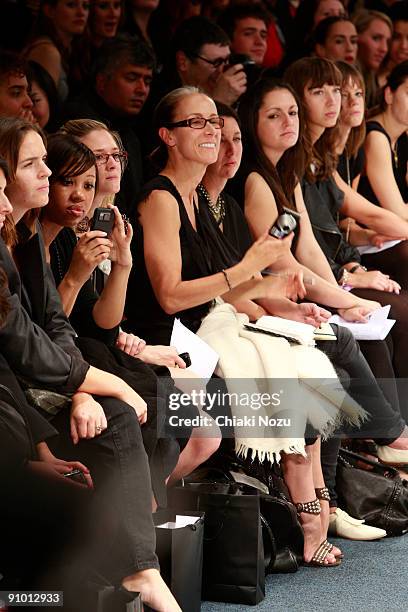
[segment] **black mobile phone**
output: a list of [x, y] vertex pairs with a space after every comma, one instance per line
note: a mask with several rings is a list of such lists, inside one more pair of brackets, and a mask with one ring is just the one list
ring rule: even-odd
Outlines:
[[284, 208], [284, 212], [281, 214], [279, 216], [269, 230], [269, 234], [273, 237], [280, 239], [282, 239], [292, 232], [296, 228], [298, 221], [300, 217], [299, 213], [290, 209]]
[[82, 471], [78, 469], [76, 469], [64, 474], [64, 477], [69, 478], [81, 484], [83, 484], [87, 485], [87, 482], [85, 477]]
[[90, 228], [92, 230], [98, 230], [106, 232], [108, 236], [112, 231], [114, 224], [115, 219], [114, 210], [110, 208], [97, 207], [94, 212]]
[[190, 356], [188, 352], [184, 352], [184, 353], [179, 354], [179, 357], [181, 357], [185, 363], [187, 368], [191, 366], [191, 360]]

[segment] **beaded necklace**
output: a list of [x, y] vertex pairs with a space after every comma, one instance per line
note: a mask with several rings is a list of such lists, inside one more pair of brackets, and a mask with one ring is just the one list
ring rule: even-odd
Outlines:
[[221, 225], [225, 217], [225, 201], [221, 194], [218, 197], [215, 203], [212, 202], [208, 192], [201, 182], [197, 187], [199, 194], [203, 196], [207, 203], [217, 223], [217, 225]]

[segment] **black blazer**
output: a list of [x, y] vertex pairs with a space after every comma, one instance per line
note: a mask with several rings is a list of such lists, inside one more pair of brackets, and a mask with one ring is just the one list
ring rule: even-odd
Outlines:
[[9, 300], [11, 309], [6, 321], [0, 331], [0, 351], [13, 371], [23, 384], [51, 389], [63, 393], [74, 393], [82, 383], [89, 367], [74, 344], [75, 333], [63, 312], [59, 296], [54, 283], [51, 272], [45, 258], [45, 253], [40, 228], [37, 234], [31, 235], [27, 228], [20, 223], [19, 228], [20, 243], [16, 251], [16, 257], [19, 263], [20, 274], [3, 240], [0, 237], [0, 265], [4, 270], [8, 278], [9, 288], [5, 295]]

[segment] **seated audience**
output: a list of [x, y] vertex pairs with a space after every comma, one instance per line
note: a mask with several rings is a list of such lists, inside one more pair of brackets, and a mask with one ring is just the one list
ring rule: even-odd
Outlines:
[[85, 0], [74, 0], [70, 2], [63, 0], [44, 0], [41, 5], [32, 36], [24, 51], [25, 57], [36, 61], [46, 69], [54, 81], [61, 101], [67, 98], [69, 91], [68, 79], [70, 66], [70, 57], [74, 38], [84, 33], [86, 27], [89, 11], [89, 3]]
[[102, 44], [94, 69], [94, 80], [86, 90], [66, 107], [65, 112], [66, 118], [72, 119], [81, 118], [90, 118], [104, 122], [119, 133], [128, 154], [128, 164], [123, 177], [121, 192], [116, 202], [121, 212], [134, 219], [134, 201], [143, 181], [143, 172], [139, 138], [137, 132], [137, 118], [149, 94], [155, 60], [153, 53], [149, 46], [137, 38], [122, 34]]
[[33, 113], [33, 103], [29, 94], [29, 86], [27, 78], [28, 69], [26, 63], [15, 53], [0, 50], [0, 117], [18, 117], [30, 123], [35, 123], [35, 119]]
[[[143, 277], [143, 307], [145, 323], [148, 333], [159, 332], [159, 321], [162, 334], [169, 333], [175, 315], [213, 346], [220, 353], [220, 362], [231, 374], [233, 366], [227, 360], [225, 348], [233, 338], [228, 315], [235, 316], [225, 305], [216, 308], [207, 316], [209, 301], [220, 295], [226, 301], [237, 306], [248, 300], [272, 296], [254, 292], [255, 282], [248, 283], [248, 271], [251, 275], [287, 253], [289, 244], [287, 238], [277, 244], [264, 233], [244, 255], [242, 260], [234, 258], [233, 253], [223, 250], [220, 236], [214, 235], [215, 227], [209, 211], [197, 197], [196, 189], [207, 166], [216, 161], [223, 119], [218, 116], [213, 102], [195, 89], [181, 88], [167, 95], [156, 109], [155, 122], [163, 143], [154, 156], [160, 163], [161, 173], [146, 185], [140, 197], [139, 218], [141, 226], [135, 246], [139, 263], [138, 274], [129, 285], [127, 309], [130, 323], [136, 322], [134, 315], [136, 284]], [[306, 445], [306, 452], [311, 460], [304, 462], [300, 448], [296, 459], [288, 447], [282, 448], [282, 440], [269, 437], [261, 442], [252, 438], [251, 443], [236, 439], [236, 451], [251, 450], [254, 459], [262, 446], [268, 459], [273, 460], [271, 454], [284, 451], [285, 477], [295, 502], [316, 497], [314, 490], [325, 486], [320, 469], [319, 453], [320, 443]], [[312, 518], [300, 512], [305, 532], [305, 562], [315, 561], [316, 547], [323, 543], [321, 565], [334, 565], [338, 563], [333, 555], [341, 553], [325, 543], [327, 524], [316, 517]], [[311, 349], [310, 359], [318, 357], [320, 361], [319, 372], [323, 374], [328, 364], [321, 354]], [[244, 358], [237, 345], [238, 355], [229, 357], [238, 364]], [[281, 372], [277, 357], [273, 361], [275, 377]], [[269, 348], [273, 356], [278, 348], [273, 338]], [[314, 465], [315, 480], [310, 471], [310, 465]], [[217, 326], [217, 321], [222, 325], [223, 333]], [[320, 507], [316, 507], [316, 514], [320, 514]], [[275, 285], [274, 298], [279, 285]], [[259, 281], [259, 289], [265, 281]], [[171, 251], [173, 258], [166, 256]]]
[[232, 53], [239, 54], [244, 54], [251, 58], [254, 62], [260, 66], [262, 65], [267, 48], [268, 27], [271, 20], [270, 15], [258, 4], [248, 2], [236, 5], [232, 5], [223, 12], [218, 20], [218, 24], [226, 33], [230, 40], [230, 48]]
[[[341, 111], [337, 127], [337, 152], [339, 156], [337, 171], [345, 182], [355, 190], [358, 188], [365, 163], [365, 157], [362, 145], [365, 136], [364, 107], [364, 82], [361, 74], [352, 66], [340, 61], [337, 65], [342, 75], [342, 96]], [[385, 232], [376, 231], [359, 225], [351, 216], [340, 222], [340, 226], [345, 234], [347, 241], [356, 246], [367, 245], [375, 246], [382, 250], [368, 254], [363, 254], [361, 258], [362, 263], [369, 269], [373, 270], [378, 269], [394, 278], [403, 288], [408, 286], [407, 266], [406, 262], [408, 255], [407, 249], [408, 245], [406, 240], [399, 241], [395, 246], [390, 241], [396, 237], [388, 237]], [[394, 218], [394, 224], [399, 230], [402, 239], [406, 233], [404, 229], [405, 222]], [[352, 215], [355, 209], [351, 208]]]
[[319, 57], [326, 58], [333, 61], [340, 60], [352, 64], [356, 63], [358, 47], [358, 37], [356, 29], [353, 23], [348, 17], [342, 16], [333, 16], [320, 21], [313, 32], [312, 40], [314, 53]]
[[387, 78], [380, 104], [371, 111], [366, 126], [367, 133], [364, 148], [366, 163], [359, 185], [359, 192], [371, 201], [383, 208], [392, 211], [401, 219], [408, 221], [408, 192], [407, 173], [408, 151], [408, 117], [406, 95], [408, 84], [408, 59], [394, 67]]
[[358, 34], [358, 65], [363, 75], [366, 89], [366, 97], [367, 109], [378, 103], [378, 98], [380, 91], [380, 85], [378, 79], [381, 65], [388, 52], [388, 48], [392, 35], [392, 23], [389, 17], [383, 13], [373, 10], [363, 10], [358, 12], [352, 17]]
[[27, 75], [29, 83], [29, 93], [33, 106], [32, 112], [38, 125], [47, 132], [51, 132], [56, 130], [59, 124], [60, 105], [57, 90], [54, 82], [47, 71], [37, 62], [30, 60], [28, 63], [28, 68]]
[[[2, 119], [0, 123], [0, 152], [9, 162], [11, 179], [5, 191], [13, 204], [13, 211], [2, 231], [0, 243], [0, 261], [8, 278], [9, 290], [5, 293], [11, 307], [8, 317], [0, 331], [2, 356], [24, 384], [72, 395], [72, 405], [62, 409], [50, 419], [60, 434], [59, 447], [61, 457], [81, 459], [90, 470], [102, 506], [107, 503], [117, 526], [108, 557], [101, 555], [98, 559], [99, 570], [114, 583], [121, 583], [127, 589], [144, 593], [143, 600], [156, 610], [180, 610], [160, 576], [154, 548], [154, 530], [151, 514], [151, 484], [147, 459], [142, 440], [140, 425], [146, 421], [146, 404], [138, 394], [120, 378], [86, 364], [74, 343], [74, 333], [63, 313], [45, 260], [41, 234], [37, 226], [26, 217], [28, 226], [22, 218], [33, 209], [38, 209], [47, 204], [49, 170], [45, 164], [46, 150], [42, 137], [37, 128], [17, 119]], [[95, 169], [92, 178], [94, 185], [96, 176]]]

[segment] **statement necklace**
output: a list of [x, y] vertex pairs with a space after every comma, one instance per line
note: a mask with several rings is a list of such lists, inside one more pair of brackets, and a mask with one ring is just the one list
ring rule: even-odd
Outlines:
[[212, 202], [208, 192], [202, 183], [197, 186], [197, 190], [201, 196], [203, 196], [207, 203], [216, 221], [217, 225], [220, 225], [223, 221], [225, 217], [225, 201], [221, 194], [218, 197], [215, 203]]

